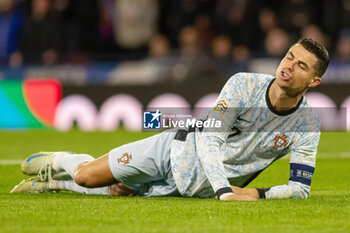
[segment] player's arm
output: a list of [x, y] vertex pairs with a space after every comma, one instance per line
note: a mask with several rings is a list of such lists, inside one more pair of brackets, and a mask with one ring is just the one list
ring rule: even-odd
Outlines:
[[288, 184], [284, 185], [275, 186], [270, 188], [264, 189], [257, 189], [259, 194], [259, 199], [290, 198], [307, 198], [310, 192], [312, 179], [315, 168], [315, 162], [317, 150], [318, 140], [319, 142], [320, 132], [304, 132], [299, 141], [292, 150], [290, 161], [290, 176]]
[[253, 199], [256, 200], [260, 199], [259, 198], [259, 193], [257, 189], [255, 188], [241, 188], [236, 186], [232, 186], [231, 184], [231, 188], [234, 193], [241, 196], [248, 196]]
[[257, 189], [251, 188], [240, 188], [235, 186], [231, 186], [231, 189], [233, 193], [226, 193], [225, 195], [221, 196], [220, 200], [227, 201], [233, 200], [238, 201], [255, 201], [259, 199], [259, 195]]
[[226, 193], [228, 194], [221, 197], [220, 198], [221, 201], [255, 201], [259, 199], [260, 198], [253, 197], [252, 195], [246, 194], [240, 193], [242, 194], [238, 194], [234, 192], [235, 193]]
[[221, 151], [221, 147], [231, 132], [232, 134], [232, 128], [243, 102], [244, 95], [246, 95], [244, 84], [244, 78], [241, 74], [237, 74], [230, 79], [225, 85], [220, 94], [217, 100], [215, 108], [208, 114], [208, 118], [215, 119], [221, 121], [221, 129], [204, 129], [200, 132], [196, 131], [196, 148], [198, 157], [208, 179], [215, 193], [217, 198], [221, 200], [231, 198], [230, 200], [234, 200], [239, 197], [233, 195], [232, 191], [224, 169], [223, 160], [223, 152]]

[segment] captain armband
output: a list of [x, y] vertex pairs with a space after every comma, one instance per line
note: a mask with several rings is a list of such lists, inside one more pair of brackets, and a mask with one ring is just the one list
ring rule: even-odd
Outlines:
[[311, 184], [312, 177], [314, 172], [314, 167], [302, 164], [291, 163], [290, 166], [290, 181], [299, 182], [306, 185], [310, 186]]

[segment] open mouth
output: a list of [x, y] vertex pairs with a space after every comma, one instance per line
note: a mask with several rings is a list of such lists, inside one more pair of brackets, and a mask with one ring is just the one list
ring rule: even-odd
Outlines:
[[281, 72], [281, 79], [285, 81], [289, 81], [291, 79], [291, 75], [282, 71]]

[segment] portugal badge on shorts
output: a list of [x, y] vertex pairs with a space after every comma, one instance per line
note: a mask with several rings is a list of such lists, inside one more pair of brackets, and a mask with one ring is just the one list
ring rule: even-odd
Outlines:
[[157, 111], [144, 111], [143, 116], [143, 128], [146, 129], [160, 129], [161, 127], [161, 113], [158, 109]]
[[128, 153], [123, 153], [122, 157], [121, 155], [120, 158], [117, 159], [118, 163], [123, 163], [124, 165], [129, 163], [132, 158], [132, 155]]

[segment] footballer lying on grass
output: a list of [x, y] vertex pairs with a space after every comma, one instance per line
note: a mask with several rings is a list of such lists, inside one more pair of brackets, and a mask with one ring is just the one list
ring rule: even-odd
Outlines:
[[[11, 192], [48, 192], [54, 190], [68, 190], [88, 194], [115, 195], [208, 197], [215, 197], [221, 200], [255, 200], [265, 198], [305, 198], [309, 195], [312, 176], [315, 168], [315, 160], [320, 134], [320, 121], [308, 103], [304, 95], [309, 88], [319, 85], [329, 63], [328, 53], [322, 45], [310, 39], [303, 38], [291, 47], [281, 62], [276, 72], [276, 77], [264, 74], [246, 73], [238, 73], [228, 80], [217, 99], [216, 106], [208, 115], [208, 119], [216, 119], [222, 122], [221, 130], [193, 127], [166, 131], [154, 136], [113, 149], [107, 154], [97, 159], [87, 154], [76, 154], [69, 152], [42, 152], [32, 155], [23, 161], [21, 168], [25, 174], [38, 176], [21, 181]], [[282, 185], [264, 189], [243, 188], [259, 174], [276, 160], [290, 152], [290, 179], [287, 185]]]

